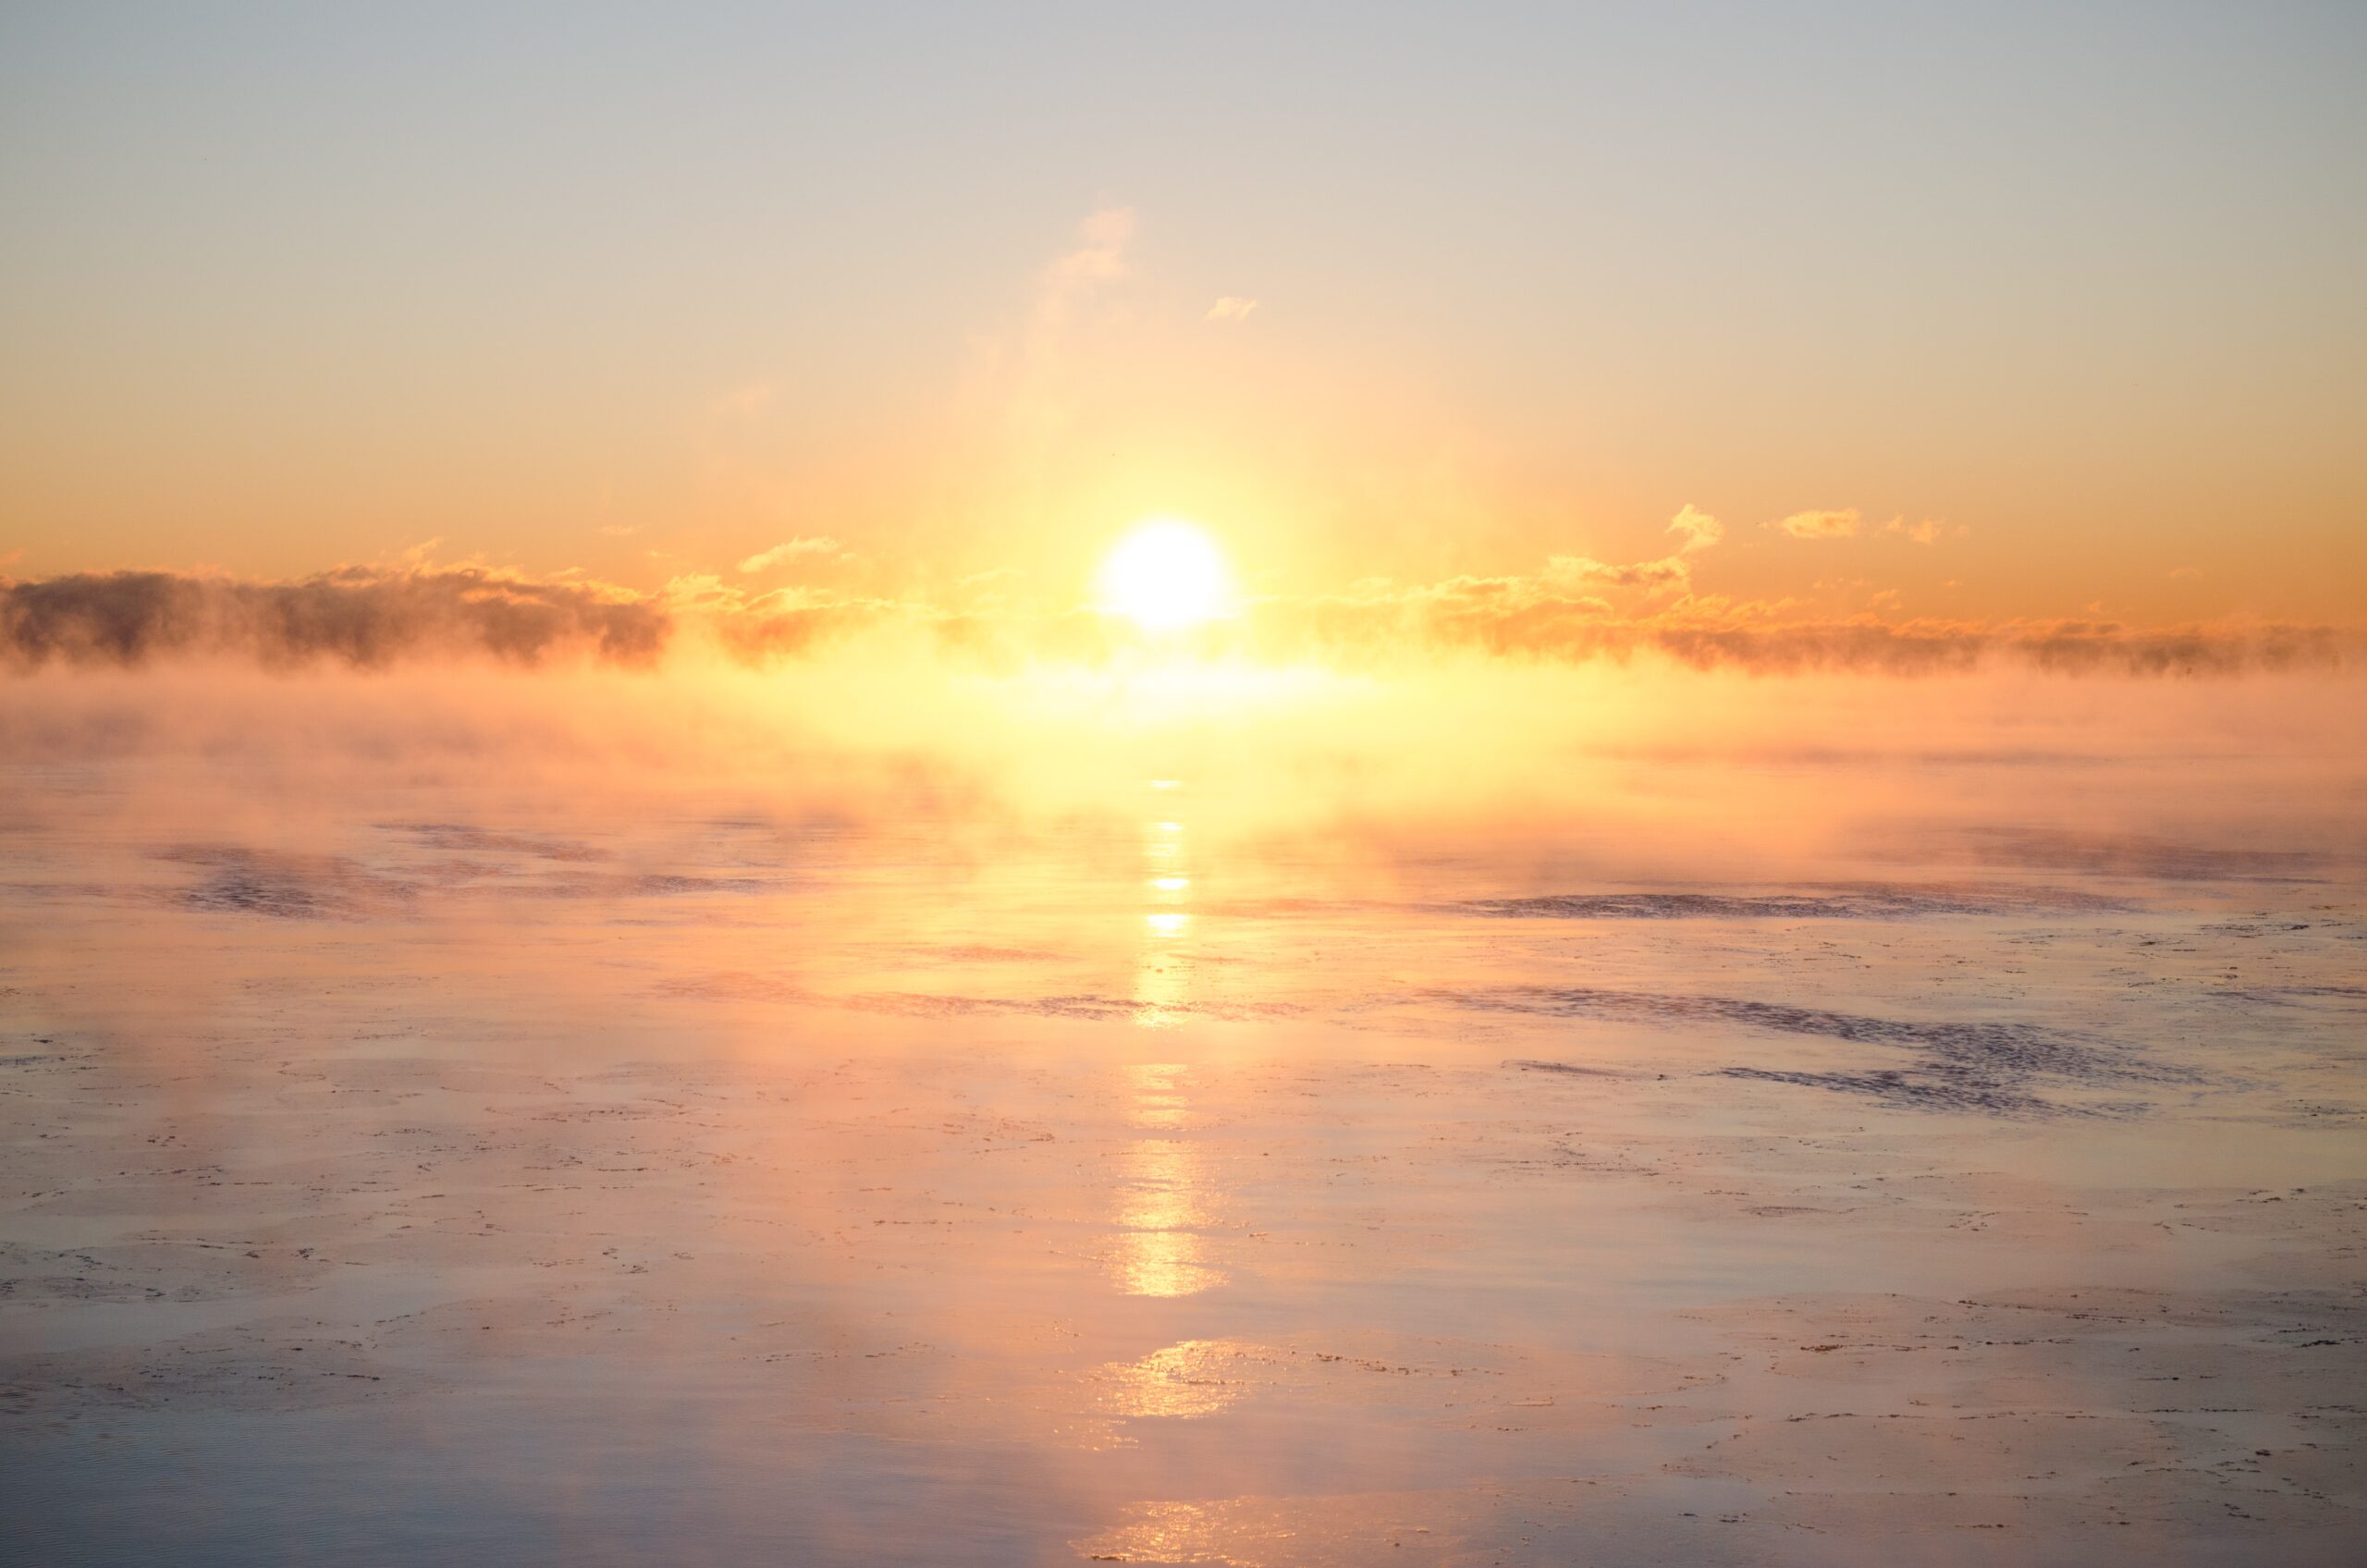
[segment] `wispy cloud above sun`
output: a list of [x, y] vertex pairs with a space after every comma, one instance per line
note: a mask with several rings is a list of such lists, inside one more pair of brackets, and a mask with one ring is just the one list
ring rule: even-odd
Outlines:
[[844, 548], [837, 539], [827, 536], [793, 538], [741, 559], [736, 568], [743, 575], [760, 573], [803, 557], [828, 557], [842, 555]]

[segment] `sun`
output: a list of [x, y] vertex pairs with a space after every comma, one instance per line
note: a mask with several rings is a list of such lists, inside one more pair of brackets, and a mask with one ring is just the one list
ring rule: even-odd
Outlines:
[[1156, 517], [1142, 521], [1114, 545], [1103, 562], [1098, 581], [1099, 608], [1126, 617], [1147, 631], [1171, 631], [1196, 625], [1228, 614], [1233, 606], [1233, 588], [1224, 558], [1214, 539], [1200, 526], [1180, 518]]

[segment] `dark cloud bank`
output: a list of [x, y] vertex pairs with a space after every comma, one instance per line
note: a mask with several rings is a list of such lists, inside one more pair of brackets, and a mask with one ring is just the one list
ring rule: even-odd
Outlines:
[[[1087, 621], [1031, 622], [1018, 617], [995, 627], [925, 605], [871, 601], [732, 599], [684, 606], [659, 596], [569, 579], [533, 580], [475, 566], [400, 570], [348, 567], [299, 581], [264, 582], [150, 570], [76, 574], [0, 583], [0, 665], [21, 671], [50, 666], [127, 668], [190, 656], [240, 656], [275, 668], [328, 663], [367, 668], [429, 657], [480, 656], [526, 666], [567, 657], [630, 667], [652, 667], [694, 626], [730, 658], [755, 665], [804, 655], [859, 630], [907, 623], [955, 652], [987, 655], [1035, 644], [1085, 655], [1110, 645]], [[1825, 670], [1940, 674], [2000, 661], [2068, 674], [2218, 675], [2279, 670], [2354, 670], [2367, 663], [2367, 635], [2343, 628], [2303, 626], [2142, 630], [2091, 621], [2004, 625], [1852, 622], [1735, 626], [1613, 619], [1534, 602], [1484, 608], [1467, 603], [1383, 614], [1331, 601], [1270, 601], [1252, 606], [1240, 622], [1208, 630], [1213, 643], [1277, 659], [1323, 655], [1357, 663], [1416, 651], [1462, 651], [1555, 663], [1657, 655], [1691, 668], [1790, 673]]]
[[293, 582], [253, 582], [149, 571], [79, 574], [8, 583], [0, 598], [0, 657], [20, 668], [50, 664], [129, 667], [190, 655], [239, 655], [274, 666], [331, 661], [368, 668], [418, 656], [469, 651], [524, 664], [576, 650], [612, 663], [645, 666], [660, 656], [673, 626], [665, 609], [647, 600], [616, 599], [591, 586], [517, 579], [472, 567], [396, 573], [348, 568]]

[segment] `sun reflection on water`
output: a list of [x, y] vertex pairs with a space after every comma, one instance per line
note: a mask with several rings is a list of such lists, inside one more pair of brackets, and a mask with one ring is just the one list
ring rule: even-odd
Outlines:
[[1257, 1355], [1257, 1347], [1232, 1341], [1186, 1341], [1160, 1349], [1134, 1362], [1112, 1364], [1101, 1369], [1102, 1403], [1110, 1412], [1131, 1417], [1192, 1419], [1214, 1415], [1240, 1401], [1253, 1386], [1239, 1373]]
[[1204, 1231], [1217, 1223], [1217, 1193], [1199, 1146], [1188, 1137], [1193, 1111], [1184, 1082], [1190, 1069], [1179, 1064], [1153, 1063], [1125, 1067], [1129, 1096], [1126, 1113], [1131, 1125], [1157, 1134], [1137, 1138], [1122, 1150], [1112, 1221], [1120, 1229], [1107, 1255], [1109, 1270], [1120, 1291], [1149, 1297], [1178, 1297], [1197, 1293], [1227, 1281]]
[[[1183, 821], [1163, 817], [1145, 824], [1144, 851], [1150, 874], [1146, 879], [1151, 909], [1145, 913], [1145, 940], [1137, 960], [1134, 996], [1138, 1008], [1135, 1021], [1147, 1028], [1167, 1028], [1183, 1021], [1190, 997], [1190, 959], [1175, 946], [1190, 928], [1190, 915], [1183, 907], [1191, 894], [1188, 834]], [[1153, 790], [1174, 790], [1179, 780], [1151, 780]]]
[[1144, 1231], [1122, 1233], [1110, 1257], [1110, 1268], [1122, 1293], [1155, 1298], [1174, 1298], [1196, 1294], [1227, 1282], [1226, 1273], [1209, 1263], [1207, 1243], [1201, 1236], [1189, 1231]]

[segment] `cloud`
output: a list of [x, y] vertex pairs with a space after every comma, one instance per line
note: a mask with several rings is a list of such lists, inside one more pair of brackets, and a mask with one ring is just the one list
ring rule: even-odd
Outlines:
[[1855, 536], [1859, 531], [1861, 517], [1858, 508], [1807, 510], [1789, 515], [1773, 525], [1793, 537], [1804, 539], [1828, 539]]
[[1549, 558], [1546, 576], [1553, 583], [1637, 589], [1657, 593], [1690, 584], [1693, 557], [1716, 545], [1724, 536], [1723, 525], [1715, 518], [1687, 504], [1670, 521], [1665, 531], [1681, 536], [1675, 552], [1657, 559], [1614, 566], [1582, 556], [1559, 556]]
[[1663, 589], [1689, 582], [1690, 565], [1679, 557], [1614, 566], [1583, 557], [1553, 557], [1548, 561], [1547, 577], [1554, 581], [1617, 588]]
[[1254, 299], [1225, 295], [1217, 300], [1207, 312], [1203, 319], [1208, 322], [1235, 322], [1246, 319], [1257, 307], [1259, 301]]
[[1137, 225], [1131, 208], [1112, 207], [1095, 212], [1078, 226], [1073, 245], [1046, 264], [1037, 276], [1025, 319], [1007, 337], [1000, 334], [975, 341], [972, 392], [1019, 443], [1022, 467], [1049, 460], [1050, 447], [1070, 425], [1085, 394], [1078, 383], [1080, 366], [1088, 362], [1099, 329], [1107, 326], [1109, 295], [1132, 271], [1129, 254]]
[[2103, 622], [1884, 620], [1875, 614], [1841, 619], [1807, 618], [1792, 605], [1732, 605], [1723, 600], [1688, 597], [1654, 615], [1621, 617], [1601, 600], [1553, 590], [1538, 579], [1461, 579], [1380, 594], [1265, 606], [1260, 651], [1269, 657], [1331, 656], [1351, 664], [1421, 652], [1475, 651], [1497, 657], [1555, 663], [1657, 656], [1694, 668], [1784, 675], [1839, 671], [1902, 676], [1956, 673], [2003, 664], [2069, 675], [2224, 677], [2263, 671], [2367, 669], [2367, 631], [2325, 626], [2227, 624], [2142, 629]]
[[[346, 568], [289, 582], [136, 570], [0, 582], [0, 670], [50, 666], [139, 668], [192, 658], [240, 658], [271, 669], [335, 663], [364, 669], [472, 656], [533, 668], [576, 660], [652, 669], [685, 647], [759, 668], [868, 638], [918, 637], [944, 656], [993, 667], [1072, 658], [1091, 665], [1117, 648], [1104, 618], [1061, 612], [979, 589], [1013, 580], [996, 573], [969, 581], [948, 601], [865, 597], [803, 583], [760, 593], [711, 573], [681, 574], [648, 594], [566, 575], [540, 580], [475, 566], [438, 569]], [[2074, 675], [2226, 676], [2263, 670], [2367, 670], [2367, 631], [2326, 626], [2232, 623], [2137, 629], [2099, 619], [1992, 622], [1904, 618], [1885, 606], [1838, 619], [1790, 601], [1739, 603], [1693, 593], [1683, 551], [1662, 560], [1616, 565], [1561, 557], [1535, 574], [1468, 575], [1408, 585], [1370, 579], [1341, 594], [1259, 598], [1211, 636], [1211, 649], [1271, 663], [1317, 662], [1380, 668], [1457, 653], [1548, 664], [1658, 657], [1693, 668], [1780, 674], [1841, 670], [1916, 677], [2006, 664]], [[1650, 608], [1619, 608], [1604, 594], [1641, 589]], [[1689, 541], [1708, 536], [1698, 516], [1678, 531]]]
[[736, 569], [742, 574], [758, 573], [801, 556], [834, 557], [843, 553], [843, 548], [837, 539], [828, 536], [794, 538], [742, 559]]
[[239, 655], [275, 668], [326, 660], [369, 668], [430, 654], [471, 653], [529, 665], [570, 649], [613, 664], [644, 665], [656, 662], [672, 628], [669, 615], [656, 603], [595, 583], [533, 580], [481, 567], [384, 569], [348, 567], [295, 582], [262, 582], [150, 571], [73, 574], [37, 581], [0, 582], [0, 662], [24, 668], [48, 664], [138, 666], [166, 655]]
[[1133, 209], [1119, 207], [1098, 210], [1079, 224], [1077, 246], [1056, 260], [1048, 270], [1045, 282], [1051, 289], [1063, 293], [1080, 284], [1102, 281], [1124, 276], [1128, 270], [1127, 251], [1138, 225]]
[[1936, 544], [1945, 531], [1945, 524], [1937, 520], [1927, 519], [1912, 524], [1907, 523], [1904, 516], [1895, 516], [1883, 526], [1882, 533], [1901, 534], [1916, 544], [1929, 545]]
[[1682, 535], [1683, 539], [1677, 553], [1681, 556], [1691, 555], [1713, 546], [1724, 537], [1724, 529], [1720, 521], [1686, 503], [1670, 521], [1667, 531]]

